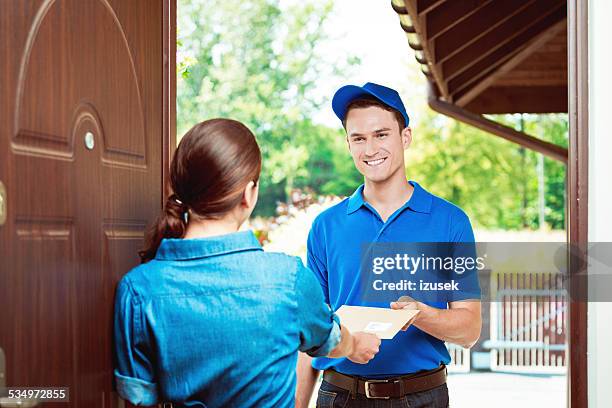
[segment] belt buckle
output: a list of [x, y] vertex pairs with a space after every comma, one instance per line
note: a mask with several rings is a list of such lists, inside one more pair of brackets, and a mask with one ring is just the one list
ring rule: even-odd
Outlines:
[[375, 383], [399, 383], [399, 380], [393, 380], [393, 381], [386, 379], [380, 379], [378, 380], [374, 379], [372, 380], [366, 380], [365, 383], [365, 392], [366, 398], [371, 399], [390, 399], [390, 397], [388, 396], [378, 397], [380, 396], [374, 396], [370, 395], [370, 392], [369, 385]]

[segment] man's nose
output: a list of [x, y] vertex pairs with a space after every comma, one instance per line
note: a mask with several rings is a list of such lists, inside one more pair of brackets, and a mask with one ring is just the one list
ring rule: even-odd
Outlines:
[[368, 138], [366, 141], [365, 151], [365, 155], [368, 156], [373, 156], [377, 154], [378, 148], [376, 142], [374, 138]]

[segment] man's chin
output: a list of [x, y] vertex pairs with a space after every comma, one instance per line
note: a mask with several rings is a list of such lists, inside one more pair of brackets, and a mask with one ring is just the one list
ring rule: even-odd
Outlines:
[[371, 183], [382, 183], [386, 181], [390, 178], [390, 175], [386, 174], [382, 175], [383, 174], [371, 174], [365, 173], [364, 176], [365, 180]]

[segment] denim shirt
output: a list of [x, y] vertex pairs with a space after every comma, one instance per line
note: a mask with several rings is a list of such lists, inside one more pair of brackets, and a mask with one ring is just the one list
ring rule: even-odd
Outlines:
[[115, 308], [116, 384], [119, 395], [134, 404], [151, 405], [164, 401], [192, 407], [293, 407], [296, 382], [295, 370], [298, 349], [316, 357], [327, 355], [340, 341], [340, 332], [337, 318], [325, 302], [322, 290], [313, 273], [303, 265], [300, 259], [282, 254], [264, 252], [253, 233], [249, 231], [202, 239], [163, 239], [154, 260], [135, 268], [122, 278], [117, 290]]

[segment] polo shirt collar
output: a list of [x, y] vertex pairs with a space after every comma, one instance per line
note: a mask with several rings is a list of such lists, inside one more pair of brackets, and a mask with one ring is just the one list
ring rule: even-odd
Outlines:
[[[412, 196], [404, 206], [406, 206], [415, 212], [426, 213], [431, 213], [432, 196], [415, 181], [410, 180], [409, 182], [414, 188]], [[347, 214], [352, 214], [364, 205], [363, 192], [364, 185], [363, 184], [348, 198]]]
[[155, 259], [160, 260], [180, 260], [195, 259], [237, 252], [252, 250], [262, 250], [262, 247], [252, 231], [242, 231], [213, 237], [188, 239], [163, 239], [157, 251]]
[[348, 199], [347, 214], [351, 214], [359, 209], [364, 203], [365, 202], [363, 198], [363, 190], [364, 186], [362, 183], [357, 189]]

